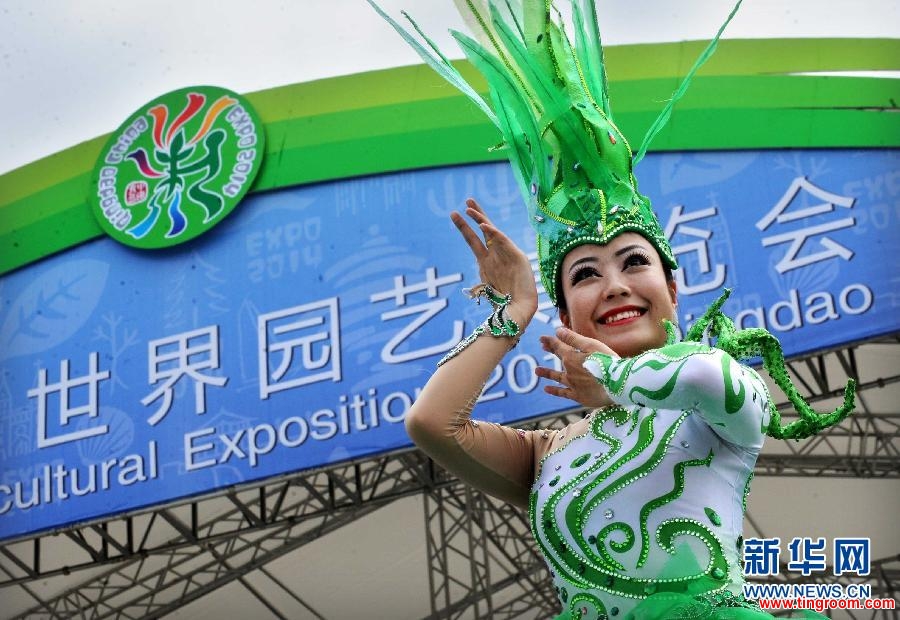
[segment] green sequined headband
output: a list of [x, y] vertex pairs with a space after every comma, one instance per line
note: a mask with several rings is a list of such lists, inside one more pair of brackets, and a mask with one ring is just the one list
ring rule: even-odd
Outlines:
[[490, 106], [463, 77], [407, 14], [403, 13], [425, 44], [417, 39], [369, 0], [377, 12], [388, 21], [434, 70], [474, 101], [502, 133], [504, 148], [524, 198], [532, 226], [537, 234], [537, 247], [542, 284], [553, 302], [557, 302], [556, 280], [563, 258], [571, 249], [584, 244], [606, 244], [623, 232], [643, 234], [670, 268], [677, 269], [675, 257], [647, 197], [639, 193], [633, 168], [643, 157], [652, 139], [665, 126], [675, 102], [683, 95], [693, 75], [713, 53], [720, 35], [740, 6], [740, 0], [651, 127], [636, 155], [612, 119], [604, 59], [593, 0], [572, 0], [572, 25], [574, 39], [569, 39], [563, 19], [548, 0], [455, 0], [459, 9], [478, 41], [460, 32], [450, 31], [472, 64], [485, 76], [489, 87]]

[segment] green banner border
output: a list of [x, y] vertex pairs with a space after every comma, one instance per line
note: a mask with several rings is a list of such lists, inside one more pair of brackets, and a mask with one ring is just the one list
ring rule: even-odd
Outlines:
[[[696, 78], [686, 96], [680, 101], [670, 123], [653, 144], [653, 151], [782, 148], [879, 148], [900, 146], [900, 80], [874, 77], [844, 77], [820, 74], [829, 71], [900, 71], [900, 39], [769, 39], [721, 41], [716, 55]], [[266, 160], [250, 192], [385, 172], [505, 159], [502, 154], [487, 150], [498, 141], [498, 133], [469, 101], [421, 64], [276, 88], [245, 95], [266, 125]], [[0, 176], [0, 274], [102, 235], [87, 203], [88, 178], [107, 136], [101, 136]], [[705, 43], [687, 42], [609, 47], [606, 51], [614, 113], [618, 125], [636, 145]], [[478, 81], [468, 63], [459, 62], [460, 71]]]

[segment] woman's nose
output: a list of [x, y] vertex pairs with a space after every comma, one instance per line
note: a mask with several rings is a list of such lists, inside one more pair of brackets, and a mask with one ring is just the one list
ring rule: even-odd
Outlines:
[[604, 279], [606, 286], [604, 293], [606, 299], [612, 299], [618, 296], [626, 296], [630, 293], [630, 289], [624, 279], [618, 274], [609, 274]]

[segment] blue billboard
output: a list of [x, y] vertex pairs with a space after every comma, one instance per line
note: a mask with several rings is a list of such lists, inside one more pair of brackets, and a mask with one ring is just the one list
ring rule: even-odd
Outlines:
[[[250, 195], [221, 227], [187, 245], [149, 253], [125, 247], [105, 237], [0, 277], [0, 539], [7, 539], [408, 446], [402, 419], [442, 355], [485, 318], [485, 311], [460, 292], [478, 281], [475, 263], [447, 215], [474, 195], [497, 223], [534, 257], [534, 241], [516, 185], [507, 164], [482, 164], [352, 179]], [[897, 150], [798, 150], [652, 154], [638, 167], [641, 191], [650, 197], [682, 267], [678, 272], [680, 324], [687, 327], [726, 286], [735, 289], [725, 309], [741, 327], [764, 326], [780, 337], [788, 356], [898, 331], [900, 300], [900, 161]], [[554, 363], [539, 347], [537, 335], [552, 331], [557, 315], [544, 294], [536, 321], [487, 382], [476, 417], [509, 423], [573, 406], [542, 392], [533, 368]]]

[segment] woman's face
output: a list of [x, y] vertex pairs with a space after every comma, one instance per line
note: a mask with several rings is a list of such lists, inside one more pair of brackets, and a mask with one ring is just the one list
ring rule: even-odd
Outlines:
[[561, 269], [562, 292], [568, 309], [560, 311], [560, 317], [564, 325], [578, 333], [605, 343], [622, 357], [632, 357], [650, 349], [657, 348], [665, 344], [666, 334], [661, 319], [674, 320], [676, 300], [676, 282], [666, 280], [663, 264], [655, 248], [641, 235], [629, 232], [618, 235], [607, 245], [584, 245], [576, 247], [565, 256]]

